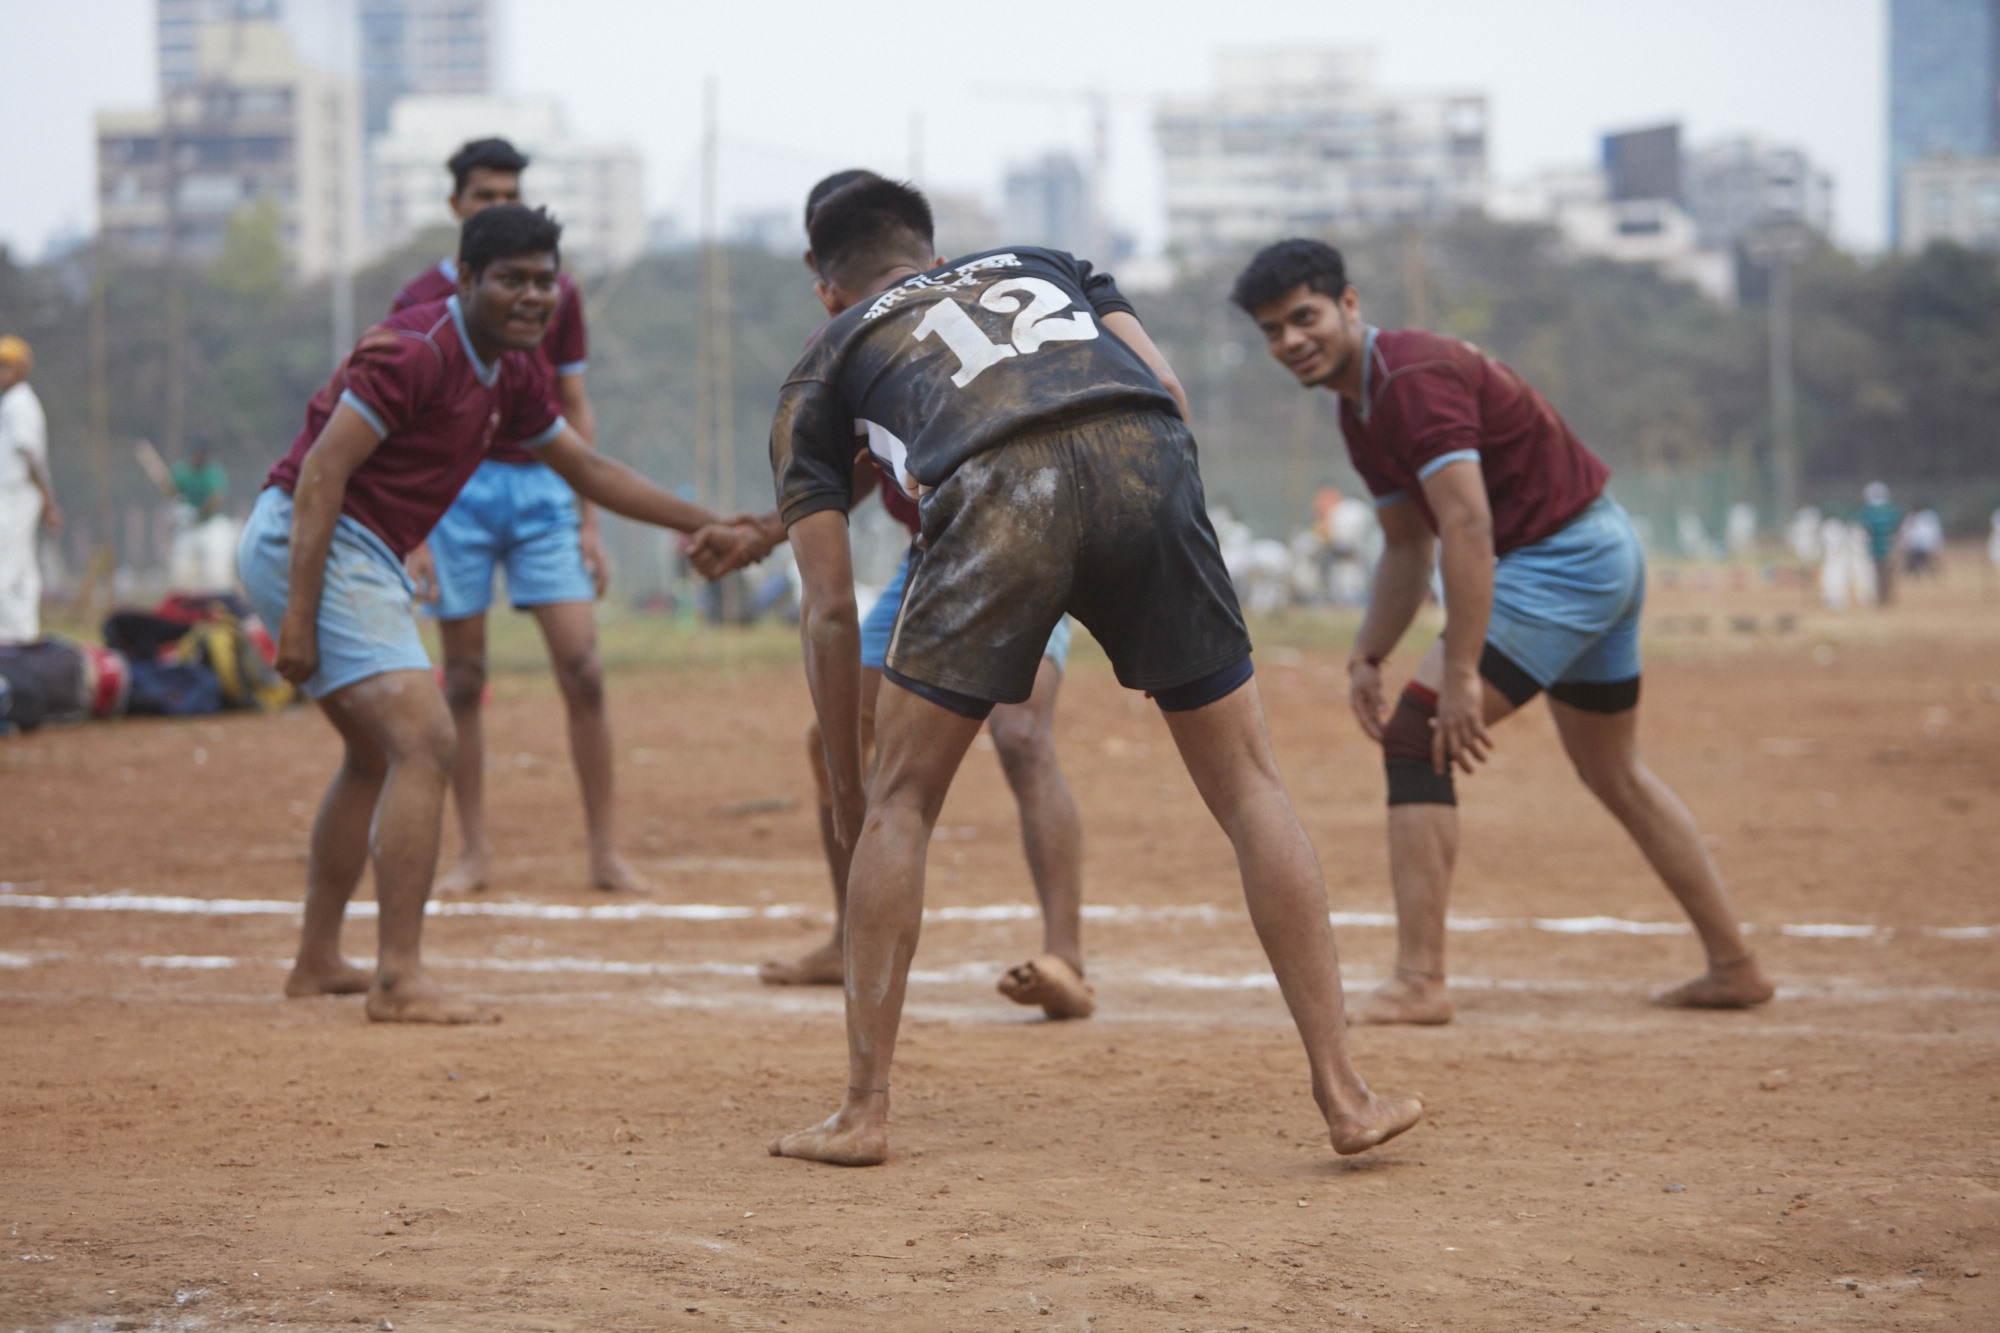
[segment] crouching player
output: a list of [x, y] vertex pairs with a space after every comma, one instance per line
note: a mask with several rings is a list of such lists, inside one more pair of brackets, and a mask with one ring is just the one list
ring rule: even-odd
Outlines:
[[[956, 768], [995, 704], [1029, 698], [1049, 634], [1068, 611], [1102, 643], [1122, 684], [1154, 695], [1200, 792], [1236, 849], [1250, 911], [1306, 1047], [1313, 1087], [1337, 1151], [1358, 1153], [1410, 1128], [1423, 1114], [1417, 1100], [1384, 1101], [1370, 1092], [1348, 1059], [1338, 968], [1319, 868], [1274, 768], [1251, 671], [1250, 644], [1205, 512], [1193, 441], [1163, 380], [1167, 367], [1110, 279], [1064, 253], [1020, 246], [935, 267], [930, 208], [920, 193], [897, 183], [869, 179], [835, 192], [814, 213], [809, 240], [823, 279], [854, 299], [819, 335], [783, 387], [770, 446], [779, 504], [803, 577], [802, 633], [807, 673], [824, 737], [839, 840], [853, 846], [844, 952], [850, 1078], [840, 1109], [821, 1125], [776, 1139], [772, 1153], [856, 1166], [886, 1158], [890, 1065], [922, 913], [925, 849]], [[887, 652], [876, 722], [877, 772], [863, 790], [859, 640], [847, 530], [857, 418], [882, 425], [887, 469], [922, 498], [922, 536]]]
[[[346, 747], [314, 824], [301, 944], [285, 989], [290, 997], [365, 991], [371, 1020], [471, 1023], [493, 1016], [446, 994], [425, 976], [420, 957], [422, 919], [437, 861], [443, 800], [453, 763], [454, 729], [412, 617], [412, 587], [401, 562], [444, 513], [497, 436], [521, 441], [581, 495], [634, 519], [689, 532], [714, 518], [588, 447], [557, 411], [545, 371], [530, 356], [557, 306], [560, 228], [545, 212], [508, 204], [483, 210], [462, 229], [455, 294], [398, 312], [367, 332], [307, 410], [306, 425], [259, 495], [239, 546], [239, 572], [261, 616], [279, 628], [278, 670], [318, 703]], [[380, 911], [377, 967], [372, 974], [343, 960], [339, 934], [346, 906], [371, 856]]]
[[[1384, 331], [1365, 325], [1338, 250], [1303, 238], [1264, 248], [1238, 278], [1231, 299], [1257, 322], [1274, 357], [1308, 387], [1323, 386], [1340, 395], [1342, 432], [1353, 464], [1375, 496], [1386, 544], [1350, 664], [1350, 702], [1364, 731], [1383, 745], [1388, 782], [1391, 877], [1399, 917], [1395, 975], [1350, 1013], [1357, 1022], [1445, 1023], [1454, 1014], [1445, 979], [1446, 910], [1459, 837], [1453, 768], [1470, 773], [1492, 745], [1487, 728], [1546, 690], [1561, 741], [1583, 781], [1625, 828], [1689, 915], [1707, 952], [1707, 974], [1656, 997], [1668, 1005], [1735, 1009], [1764, 1003], [1775, 993], [1746, 944], [1724, 884], [1689, 810], [1637, 757], [1635, 739], [1640, 677], [1638, 634], [1644, 587], [1643, 553], [1629, 518], [1605, 490], [1609, 472], [1538, 393], [1511, 370], [1461, 341], [1414, 330]], [[1444, 637], [1428, 651], [1387, 721], [1379, 667], [1411, 624], [1426, 595], [1438, 545], [1446, 614]]]

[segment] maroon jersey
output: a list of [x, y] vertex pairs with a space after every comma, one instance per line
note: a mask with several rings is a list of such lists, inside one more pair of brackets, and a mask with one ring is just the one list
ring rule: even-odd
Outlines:
[[305, 424], [288, 454], [270, 472], [265, 483], [293, 493], [304, 457], [339, 404], [346, 403], [378, 433], [381, 444], [350, 476], [341, 510], [380, 537], [400, 559], [426, 537], [501, 434], [532, 447], [554, 439], [566, 425], [554, 403], [547, 368], [526, 353], [508, 351], [493, 365], [482, 364], [471, 346], [455, 298], [401, 310], [367, 332], [308, 407]]
[[1352, 463], [1380, 505], [1408, 498], [1434, 533], [1438, 525], [1420, 484], [1442, 466], [1461, 459], [1478, 461], [1488, 495], [1496, 553], [1502, 554], [1553, 535], [1581, 513], [1604, 490], [1610, 470], [1577, 439], [1551, 405], [1516, 373], [1464, 341], [1415, 330], [1383, 331], [1367, 330], [1362, 404], [1341, 400], [1341, 428]]
[[[581, 375], [587, 370], [587, 334], [581, 297], [567, 271], [559, 274], [560, 293], [557, 307], [542, 340], [530, 355], [539, 360], [552, 376]], [[457, 266], [449, 257], [416, 277], [399, 292], [393, 303], [392, 312], [444, 300], [457, 293]], [[490, 461], [518, 464], [535, 462], [530, 451], [521, 442], [503, 434], [486, 453]]]

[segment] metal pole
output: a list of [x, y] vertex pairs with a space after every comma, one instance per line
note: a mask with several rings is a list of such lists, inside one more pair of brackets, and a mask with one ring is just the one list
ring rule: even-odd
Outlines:
[[1769, 326], [1770, 391], [1773, 439], [1773, 459], [1778, 524], [1783, 525], [1797, 511], [1800, 492], [1795, 427], [1795, 409], [1792, 341], [1790, 256], [1780, 251], [1772, 262], [1768, 304]]

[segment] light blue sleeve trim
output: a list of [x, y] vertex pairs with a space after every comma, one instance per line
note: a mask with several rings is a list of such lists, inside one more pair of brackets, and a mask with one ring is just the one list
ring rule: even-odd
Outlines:
[[579, 361], [562, 365], [556, 366], [556, 372], [559, 376], [582, 375], [588, 370], [588, 361]]
[[569, 426], [566, 419], [560, 415], [545, 430], [532, 437], [518, 442], [525, 448], [538, 448], [551, 442]]
[[358, 414], [378, 436], [378, 440], [385, 438], [389, 434], [389, 430], [376, 410], [369, 405], [350, 389], [342, 392], [339, 402], [348, 406]]
[[1397, 491], [1373, 497], [1374, 506], [1378, 509], [1386, 508], [1392, 505], [1406, 501], [1408, 497], [1404, 491]]
[[1456, 462], [1465, 461], [1479, 462], [1480, 455], [1477, 449], [1463, 449], [1438, 456], [1421, 467], [1418, 472], [1419, 481], [1427, 480], [1443, 468]]

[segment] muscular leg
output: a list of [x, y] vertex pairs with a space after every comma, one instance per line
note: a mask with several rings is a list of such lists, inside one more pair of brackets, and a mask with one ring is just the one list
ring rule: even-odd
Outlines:
[[1422, 1116], [1422, 1102], [1410, 1097], [1389, 1102], [1372, 1094], [1349, 1059], [1340, 975], [1322, 876], [1314, 852], [1291, 806], [1271, 754], [1255, 680], [1199, 710], [1163, 713], [1196, 787], [1235, 848], [1249, 913], [1307, 1051], [1314, 1097], [1327, 1120], [1332, 1146], [1343, 1154], [1364, 1151], [1412, 1127]]
[[312, 832], [308, 878], [298, 954], [283, 991], [289, 998], [366, 992], [373, 973], [349, 964], [341, 953], [341, 932], [346, 908], [367, 864], [369, 831], [388, 768], [388, 759], [369, 732], [336, 707], [323, 707], [323, 712], [341, 736], [345, 746], [342, 761], [322, 800]]
[[[820, 729], [816, 720], [810, 725], [806, 738], [807, 761], [815, 782], [817, 815], [823, 849], [829, 867], [834, 903], [834, 919], [830, 940], [792, 962], [767, 961], [759, 968], [759, 980], [771, 985], [840, 984], [843, 979], [843, 944], [849, 875], [852, 850], [841, 846], [834, 830], [831, 796]], [[872, 744], [874, 715], [882, 678], [880, 669], [864, 668], [861, 677], [861, 722], [864, 751]]]
[[[1391, 882], [1397, 909], [1397, 960], [1394, 975], [1362, 999], [1348, 1015], [1352, 1023], [1449, 1023], [1454, 1011], [1446, 983], [1445, 949], [1447, 908], [1459, 842], [1458, 808], [1444, 804], [1402, 804], [1389, 807], [1388, 820]], [[1413, 678], [1435, 692], [1443, 681], [1443, 653], [1441, 640], [1426, 654]], [[1489, 726], [1510, 714], [1514, 706], [1489, 682], [1484, 682], [1484, 716]]]
[[[383, 767], [372, 819], [361, 833], [373, 861], [378, 911], [378, 968], [366, 1002], [369, 1018], [381, 1021], [472, 1022], [492, 1018], [475, 1006], [452, 999], [424, 973], [420, 952], [423, 916], [436, 864], [445, 790], [453, 764], [453, 735], [448, 709], [428, 672], [395, 670], [333, 692], [320, 702], [342, 735], [366, 742], [358, 758], [365, 776], [370, 759], [378, 753]], [[329, 901], [359, 877], [353, 863], [337, 858], [354, 855], [353, 842], [337, 840], [332, 825], [315, 832], [315, 862], [308, 882]], [[355, 807], [344, 793], [333, 817], [351, 818]], [[320, 865], [323, 842], [336, 858], [332, 864]], [[331, 913], [324, 908], [309, 915], [323, 920]]]
[[596, 641], [594, 603], [566, 602], [532, 607], [545, 641], [566, 710], [571, 753], [583, 800], [590, 851], [591, 881], [598, 889], [649, 892], [656, 887], [632, 869], [616, 849], [612, 743]]
[[867, 815], [853, 854], [847, 888], [847, 928], [845, 936], [846, 1013], [850, 1061], [849, 1085], [839, 1111], [817, 1127], [782, 1136], [770, 1144], [770, 1153], [844, 1165], [872, 1165], [886, 1159], [889, 1075], [910, 963], [920, 934], [926, 852], [936, 819], [956, 770], [981, 725], [898, 687], [884, 691], [877, 718], [877, 770], [870, 783]]
[[1692, 815], [1675, 794], [1639, 760], [1636, 748], [1636, 708], [1613, 714], [1590, 712], [1550, 699], [1550, 707], [1564, 745], [1581, 779], [1623, 826], [1689, 916], [1707, 952], [1708, 973], [1656, 998], [1662, 1003], [1685, 1007], [1742, 1008], [1769, 1001], [1775, 990], [1747, 946], [1726, 888]]
[[[1063, 675], [1052, 659], [1042, 657], [1030, 699], [1019, 705], [996, 705], [988, 723], [1004, 772], [1019, 807], [1024, 849], [1042, 912], [1044, 928], [1043, 959], [1030, 960], [1010, 970], [999, 984], [1001, 992], [1019, 1003], [1042, 1006], [1051, 1018], [1087, 1017], [1095, 1006], [1084, 983], [1080, 925], [1082, 837], [1077, 805], [1059, 765], [1054, 742], [1053, 717]], [[1063, 966], [1041, 961], [1053, 957]]]
[[457, 865], [437, 881], [436, 892], [446, 896], [483, 890], [489, 881], [491, 850], [485, 827], [483, 805], [483, 749], [482, 702], [486, 684], [486, 618], [483, 612], [466, 618], [439, 621], [444, 660], [445, 693], [457, 739], [451, 784], [461, 831], [461, 853]]

